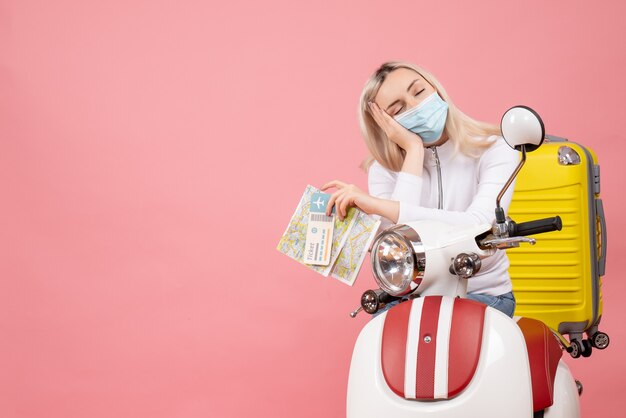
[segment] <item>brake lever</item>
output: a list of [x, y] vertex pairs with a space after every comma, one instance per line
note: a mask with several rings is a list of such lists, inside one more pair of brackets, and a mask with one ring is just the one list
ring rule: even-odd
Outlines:
[[491, 248], [501, 249], [514, 248], [519, 247], [521, 243], [527, 243], [533, 246], [536, 242], [536, 239], [522, 236], [516, 237], [496, 238], [486, 239], [481, 241], [481, 245]]

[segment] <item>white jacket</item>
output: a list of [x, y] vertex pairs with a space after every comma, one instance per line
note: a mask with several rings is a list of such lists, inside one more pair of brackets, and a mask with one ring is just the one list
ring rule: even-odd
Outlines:
[[[370, 167], [368, 173], [368, 186], [370, 194], [377, 197], [400, 201], [398, 224], [419, 220], [436, 220], [455, 225], [462, 225], [476, 223], [492, 223], [495, 217], [494, 213], [496, 197], [520, 161], [518, 152], [509, 147], [501, 137], [489, 137], [494, 141], [493, 145], [485, 150], [479, 158], [473, 158], [459, 152], [454, 153], [454, 144], [451, 139], [437, 148], [441, 170], [443, 190], [443, 209], [438, 209], [438, 180], [434, 154], [431, 149], [425, 149], [424, 166], [422, 177], [404, 172], [395, 172], [388, 170], [375, 161]], [[512, 288], [508, 272], [509, 262], [505, 252], [499, 250], [495, 255], [484, 260], [480, 272], [468, 281], [468, 292], [481, 293], [495, 296], [510, 292]], [[511, 200], [514, 184], [512, 183], [500, 202], [506, 213]], [[393, 225], [389, 219], [382, 218], [381, 229]]]

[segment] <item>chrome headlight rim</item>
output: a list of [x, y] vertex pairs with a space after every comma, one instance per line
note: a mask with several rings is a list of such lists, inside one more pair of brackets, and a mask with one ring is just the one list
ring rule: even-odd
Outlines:
[[[375, 239], [372, 248], [371, 260], [374, 277], [379, 287], [387, 293], [393, 296], [402, 296], [415, 291], [421, 283], [425, 273], [426, 262], [424, 246], [418, 233], [411, 227], [404, 224], [400, 224], [387, 229], [379, 234]], [[378, 260], [378, 248], [382, 240], [390, 235], [393, 235], [405, 244], [407, 249], [411, 254], [413, 262], [413, 272], [402, 288], [394, 285], [390, 285], [385, 277], [379, 277], [377, 265]]]

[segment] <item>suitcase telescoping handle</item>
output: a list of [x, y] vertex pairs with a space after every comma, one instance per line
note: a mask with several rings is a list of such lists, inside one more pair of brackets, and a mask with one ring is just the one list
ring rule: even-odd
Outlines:
[[555, 231], [560, 231], [562, 228], [562, 221], [559, 215], [554, 217], [547, 218], [526, 222], [518, 223], [510, 222], [509, 227], [509, 236], [513, 237], [518, 236], [525, 236], [548, 232]]

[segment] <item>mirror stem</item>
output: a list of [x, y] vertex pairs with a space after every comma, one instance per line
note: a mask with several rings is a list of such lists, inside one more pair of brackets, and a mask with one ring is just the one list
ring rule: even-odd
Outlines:
[[496, 201], [496, 221], [499, 223], [505, 223], [504, 213], [500, 205], [501, 199], [521, 169], [524, 164], [526, 160], [526, 152], [525, 145], [521, 145], [520, 148], [521, 148], [522, 156], [521, 160], [517, 167], [513, 173], [509, 178], [501, 191], [498, 195]]

